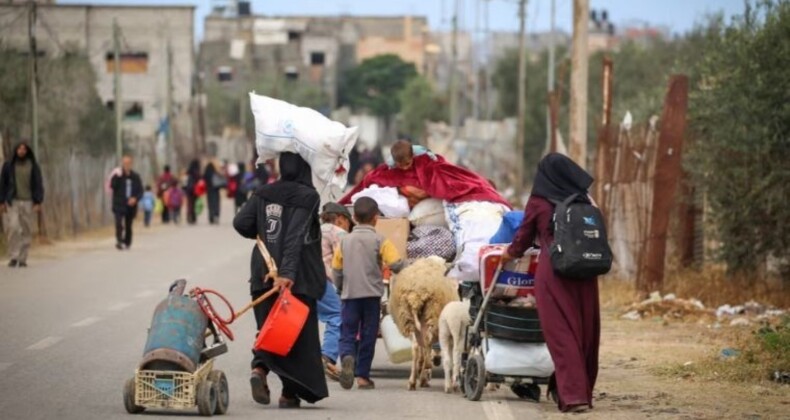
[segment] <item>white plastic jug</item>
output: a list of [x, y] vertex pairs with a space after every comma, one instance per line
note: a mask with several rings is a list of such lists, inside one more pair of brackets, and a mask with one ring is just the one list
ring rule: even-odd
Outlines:
[[381, 333], [390, 361], [395, 364], [399, 364], [408, 362], [412, 360], [412, 345], [410, 340], [402, 335], [390, 315], [386, 315], [381, 322]]

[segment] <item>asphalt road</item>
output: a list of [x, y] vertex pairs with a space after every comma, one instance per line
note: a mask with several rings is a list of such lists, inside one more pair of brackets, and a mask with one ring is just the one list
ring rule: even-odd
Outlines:
[[[229, 224], [230, 209], [226, 208], [221, 226], [200, 225], [193, 227], [156, 227], [146, 232], [138, 223], [136, 239], [131, 250], [118, 252], [109, 237], [58, 245], [35, 251], [28, 269], [11, 269], [0, 265], [0, 419], [120, 419], [133, 417], [125, 412], [122, 401], [122, 385], [131, 376], [141, 356], [154, 307], [163, 299], [171, 282], [178, 278], [188, 278], [188, 286], [213, 288], [222, 292], [239, 308], [248, 301], [249, 258], [253, 244], [237, 235]], [[372, 391], [342, 390], [337, 383], [330, 383], [330, 397], [313, 406], [287, 411], [271, 406], [259, 406], [251, 400], [248, 382], [250, 350], [254, 337], [254, 322], [251, 313], [232, 326], [237, 338], [230, 346], [230, 351], [216, 360], [215, 368], [224, 370], [228, 376], [231, 400], [227, 418], [258, 418], [275, 415], [280, 419], [489, 419], [542, 418], [542, 413], [557, 410], [545, 401], [538, 404], [520, 401], [507, 389], [485, 393], [481, 402], [469, 402], [456, 395], [442, 393], [441, 369], [436, 369], [431, 388], [410, 392], [406, 390], [409, 365], [393, 365], [388, 362], [383, 345], [379, 342], [373, 374], [378, 389]], [[198, 416], [196, 410], [184, 413], [145, 413], [140, 417], [173, 419], [177, 415]], [[273, 378], [270, 383], [275, 401], [279, 393], [279, 382]]]

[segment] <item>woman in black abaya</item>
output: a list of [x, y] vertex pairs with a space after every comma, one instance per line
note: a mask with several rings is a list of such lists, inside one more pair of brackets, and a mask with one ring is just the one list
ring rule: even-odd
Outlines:
[[[316, 302], [324, 293], [326, 285], [321, 246], [320, 226], [318, 216], [319, 195], [312, 184], [311, 168], [298, 154], [283, 153], [279, 160], [281, 178], [277, 182], [259, 187], [235, 217], [234, 228], [245, 238], [253, 239], [260, 236], [278, 266], [280, 276], [272, 282], [263, 282], [268, 270], [257, 248], [253, 247], [250, 284], [251, 296], [255, 299], [273, 287], [289, 287], [296, 298], [308, 305], [310, 309], [307, 321], [292, 349], [287, 356], [283, 357], [264, 351], [255, 351], [252, 363], [251, 383], [253, 399], [260, 404], [270, 404], [270, 395], [266, 375], [271, 372], [279, 376], [284, 386], [278, 403], [281, 408], [299, 408], [301, 400], [314, 403], [328, 396], [328, 391], [322, 363], [316, 308]], [[258, 329], [262, 327], [276, 299], [270, 298], [254, 308]]]

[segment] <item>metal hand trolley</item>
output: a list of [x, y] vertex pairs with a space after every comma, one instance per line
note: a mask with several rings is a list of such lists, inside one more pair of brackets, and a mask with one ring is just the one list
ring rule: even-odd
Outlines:
[[[485, 356], [489, 347], [489, 338], [495, 338], [509, 340], [521, 343], [545, 343], [539, 321], [537, 309], [529, 307], [512, 307], [495, 303], [492, 298], [496, 280], [502, 272], [502, 265], [500, 261], [490, 286], [486, 288], [484, 279], [467, 288], [467, 295], [470, 299], [470, 314], [473, 322], [468, 329], [461, 363], [460, 380], [462, 395], [471, 401], [479, 401], [487, 384], [507, 384], [519, 398], [540, 401], [541, 392], [539, 384], [549, 384], [549, 377], [538, 377], [491, 373], [486, 371]], [[539, 250], [530, 248], [525, 255], [530, 257], [538, 255]]]

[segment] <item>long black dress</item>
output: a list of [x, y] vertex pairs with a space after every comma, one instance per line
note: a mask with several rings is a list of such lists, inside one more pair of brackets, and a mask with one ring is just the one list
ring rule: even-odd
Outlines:
[[[280, 157], [281, 180], [272, 184], [261, 186], [241, 209], [234, 219], [234, 227], [242, 236], [252, 239], [260, 236], [278, 266], [280, 276], [294, 280], [292, 291], [295, 297], [307, 304], [310, 310], [306, 324], [289, 354], [283, 357], [264, 351], [255, 351], [252, 363], [253, 368], [261, 367], [278, 375], [283, 383], [283, 396], [290, 398], [297, 397], [313, 404], [329, 395], [322, 365], [316, 302], [324, 294], [326, 283], [321, 248], [320, 226], [317, 215], [319, 195], [312, 185], [309, 165], [296, 154], [285, 153]], [[273, 287], [271, 283], [262, 281], [268, 270], [257, 248], [252, 247], [250, 289], [253, 300]], [[271, 298], [254, 308], [259, 330], [263, 325], [276, 299]]]

